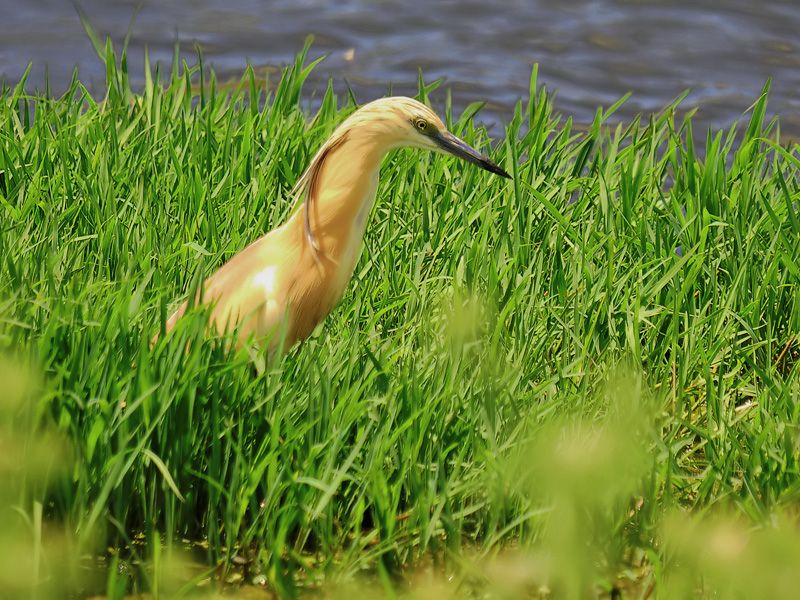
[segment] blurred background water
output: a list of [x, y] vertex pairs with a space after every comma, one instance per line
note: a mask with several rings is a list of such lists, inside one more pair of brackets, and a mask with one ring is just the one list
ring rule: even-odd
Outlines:
[[[169, 63], [176, 39], [192, 62], [195, 41], [221, 78], [238, 77], [248, 61], [266, 72], [291, 60], [309, 33], [316, 37], [311, 56], [330, 54], [314, 73], [307, 91], [309, 98], [323, 90], [327, 78], [332, 76], [339, 91], [350, 85], [361, 103], [390, 91], [412, 95], [416, 91], [417, 69], [421, 68], [427, 80], [443, 77], [458, 108], [476, 100], [487, 100], [483, 121], [506, 122], [516, 98], [526, 97], [532, 63], [540, 63], [540, 81], [558, 92], [557, 108], [580, 122], [590, 122], [599, 103], [607, 106], [629, 90], [634, 94], [619, 113], [622, 118], [658, 110], [686, 89], [692, 90], [684, 107], [700, 106], [697, 123], [701, 127], [727, 127], [755, 100], [768, 76], [775, 78], [769, 112], [779, 114], [784, 132], [800, 134], [800, 8], [798, 0], [505, 0], [431, 0], [422, 3], [397, 0], [275, 0], [268, 2], [253, 0], [170, 0], [166, 1], [84, 0], [80, 2], [99, 33], [121, 44], [135, 9], [141, 7], [132, 28], [130, 61], [133, 84], [142, 81], [143, 48], [148, 47], [152, 59]], [[32, 61], [31, 87], [42, 87], [47, 72], [54, 91], [65, 88], [75, 65], [94, 91], [102, 90], [104, 73], [71, 3], [65, 0], [0, 0], [0, 78], [13, 85]], [[441, 103], [443, 92], [434, 97]]]

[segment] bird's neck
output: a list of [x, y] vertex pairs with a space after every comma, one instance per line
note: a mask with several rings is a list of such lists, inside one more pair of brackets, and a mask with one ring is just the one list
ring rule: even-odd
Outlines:
[[[293, 217], [294, 225], [300, 232], [304, 227], [305, 211], [310, 208], [310, 221], [311, 231], [318, 245], [318, 258], [336, 264], [344, 263], [343, 268], [352, 268], [360, 252], [366, 223], [376, 195], [379, 171], [382, 160], [391, 147], [374, 136], [364, 135], [351, 131], [347, 138], [326, 154], [316, 176], [316, 180], [304, 205]], [[308, 250], [308, 240], [303, 240], [304, 247]]]

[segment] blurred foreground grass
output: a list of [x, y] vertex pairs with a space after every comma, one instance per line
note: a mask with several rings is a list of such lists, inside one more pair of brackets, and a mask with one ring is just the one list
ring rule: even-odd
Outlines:
[[[0, 94], [0, 348], [6, 353], [0, 366], [0, 589], [16, 597], [150, 594], [172, 598], [224, 592], [293, 596], [317, 590], [332, 597], [691, 597], [792, 598], [800, 569], [797, 334], [800, 329], [800, 160], [797, 146], [782, 146], [777, 121], [765, 122], [767, 92], [750, 108], [747, 126], [710, 134], [698, 149], [689, 116], [677, 122], [674, 105], [648, 120], [610, 127], [611, 106], [584, 132], [556, 113], [533, 72], [530, 98], [520, 103], [491, 155], [515, 177], [510, 183], [450, 158], [398, 151], [386, 162], [365, 248], [348, 295], [314, 337], [279, 362], [226, 353], [224, 342], [203, 337], [201, 315], [184, 319], [174, 334], [151, 349], [148, 342], [174, 301], [209, 271], [288, 215], [290, 189], [319, 145], [355, 105], [326, 91], [313, 115], [301, 107], [301, 86], [310, 69], [303, 51], [275, 89], [265, 90], [249, 70], [235, 88], [218, 90], [213, 72], [176, 63], [167, 74], [149, 69], [142, 94], [130, 91], [124, 59], [107, 47], [108, 96], [97, 103], [76, 79], [62, 98], [27, 94], [23, 83]], [[470, 143], [488, 148], [487, 132], [473, 123], [477, 105], [454, 117], [447, 99], [446, 122]], [[421, 83], [421, 100], [434, 89]]]

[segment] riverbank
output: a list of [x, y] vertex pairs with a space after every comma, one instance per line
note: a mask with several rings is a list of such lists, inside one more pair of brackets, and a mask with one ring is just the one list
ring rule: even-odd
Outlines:
[[311, 339], [278, 362], [227, 353], [223, 341], [205, 338], [199, 313], [151, 349], [149, 341], [172, 305], [201, 277], [289, 215], [289, 191], [318, 147], [354, 105], [329, 90], [313, 116], [301, 110], [302, 86], [311, 69], [302, 53], [274, 89], [264, 90], [248, 73], [234, 89], [218, 90], [213, 73], [176, 65], [160, 76], [147, 68], [143, 93], [131, 92], [128, 72], [107, 49], [108, 93], [101, 103], [88, 96], [77, 78], [64, 97], [28, 96], [21, 85], [0, 95], [0, 345], [6, 352], [8, 390], [0, 411], [9, 447], [0, 550], [3, 589], [50, 594], [202, 593], [227, 581], [287, 597], [310, 592], [447, 593], [578, 598], [591, 594], [674, 597], [715, 592], [789, 599], [800, 550], [797, 533], [800, 293], [800, 162], [797, 145], [784, 147], [776, 122], [765, 119], [768, 90], [752, 105], [750, 121], [695, 146], [691, 119], [676, 121], [674, 106], [648, 120], [605, 128], [616, 106], [600, 110], [588, 130], [578, 132], [532, 76], [530, 97], [519, 102], [502, 138], [492, 141], [472, 119], [477, 106], [445, 117], [450, 128], [514, 175], [510, 182], [444, 156], [397, 152], [387, 160], [356, 276], [343, 301]]

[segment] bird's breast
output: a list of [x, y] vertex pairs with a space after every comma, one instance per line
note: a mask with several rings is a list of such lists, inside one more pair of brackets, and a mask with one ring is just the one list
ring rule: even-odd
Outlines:
[[360, 208], [343, 236], [345, 241], [335, 263], [335, 273], [333, 285], [335, 298], [334, 303], [339, 301], [344, 294], [351, 279], [363, 248], [363, 241], [367, 220], [375, 199], [375, 190], [373, 186], [360, 204]]
[[328, 180], [329, 173], [326, 168], [318, 202], [318, 211], [311, 220], [312, 229], [321, 247], [316, 254], [309, 246], [304, 244], [303, 260], [296, 266], [291, 305], [292, 320], [297, 339], [305, 338], [324, 319], [343, 296], [351, 279], [362, 250], [364, 234], [369, 215], [375, 199], [377, 187], [377, 170], [354, 184], [346, 184], [334, 178]]

